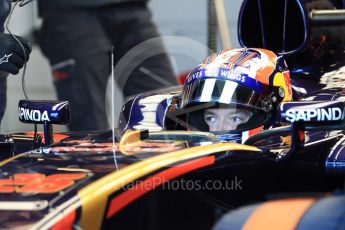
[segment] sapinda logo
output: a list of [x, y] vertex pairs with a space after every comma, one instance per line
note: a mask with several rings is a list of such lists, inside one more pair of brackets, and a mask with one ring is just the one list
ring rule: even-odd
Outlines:
[[315, 109], [290, 109], [286, 111], [286, 120], [290, 122], [303, 121], [312, 121], [310, 120], [319, 121], [338, 121], [344, 119], [345, 114], [341, 109], [337, 107], [332, 107], [334, 108], [330, 108], [324, 109], [325, 108]]
[[36, 110], [19, 107], [19, 118], [22, 120], [30, 121], [41, 122], [47, 121], [50, 122], [49, 115], [48, 117], [48, 112], [46, 111], [41, 112], [40, 110]]

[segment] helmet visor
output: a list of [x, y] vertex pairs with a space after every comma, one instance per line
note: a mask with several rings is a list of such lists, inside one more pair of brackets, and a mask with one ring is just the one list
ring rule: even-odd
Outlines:
[[212, 78], [204, 79], [197, 80], [185, 86], [183, 97], [183, 104], [185, 108], [202, 103], [210, 103], [209, 106], [223, 104], [236, 107], [234, 108], [244, 108], [252, 110], [255, 109], [263, 109], [262, 101], [264, 93], [262, 93], [263, 89], [259, 91], [248, 88], [237, 83], [232, 81], [220, 79]]
[[[188, 123], [191, 127], [189, 129], [204, 131], [219, 131], [223, 130], [232, 131], [242, 131], [262, 125], [267, 119], [269, 114], [268, 109], [265, 103], [267, 99], [267, 90], [263, 84], [261, 86], [261, 90], [256, 89], [256, 90], [246, 87], [236, 82], [228, 80], [212, 78], [208, 78], [206, 79], [199, 79], [186, 85], [184, 90], [183, 99], [184, 112], [188, 115]], [[209, 118], [205, 115], [205, 110], [218, 109], [236, 109], [235, 111], [239, 111], [238, 109], [243, 109], [250, 112], [250, 118], [244, 123], [238, 124], [235, 128], [224, 123], [216, 124], [223, 127], [212, 127], [205, 121]]]

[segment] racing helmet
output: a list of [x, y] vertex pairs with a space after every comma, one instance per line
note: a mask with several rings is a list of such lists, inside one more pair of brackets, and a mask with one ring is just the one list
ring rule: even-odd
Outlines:
[[[200, 64], [188, 75], [184, 85], [181, 105], [185, 112], [187, 125], [189, 130], [210, 131], [218, 136], [219, 140], [242, 143], [250, 136], [258, 132], [274, 118], [271, 112], [281, 101], [288, 101], [292, 99], [292, 95], [289, 72], [285, 61], [282, 56], [278, 56], [269, 50], [256, 48], [239, 48], [237, 49], [227, 49], [212, 55], [207, 58]], [[249, 117], [246, 121], [240, 124], [233, 130], [210, 130], [210, 126], [206, 122], [204, 115], [206, 110], [211, 109], [220, 109], [227, 108], [248, 111]]]

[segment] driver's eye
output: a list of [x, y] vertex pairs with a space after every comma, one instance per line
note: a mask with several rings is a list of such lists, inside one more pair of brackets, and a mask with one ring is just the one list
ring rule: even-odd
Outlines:
[[236, 124], [240, 124], [244, 123], [244, 119], [242, 117], [238, 116], [230, 116], [228, 120], [232, 123]]
[[216, 116], [212, 115], [206, 115], [205, 118], [206, 122], [213, 123], [215, 123], [217, 121]]

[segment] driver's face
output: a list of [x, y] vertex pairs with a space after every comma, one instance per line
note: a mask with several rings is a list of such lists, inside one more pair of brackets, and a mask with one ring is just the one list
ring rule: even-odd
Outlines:
[[237, 126], [248, 121], [250, 117], [250, 113], [249, 111], [244, 109], [224, 108], [219, 108], [215, 109], [206, 109], [204, 113], [204, 119], [207, 124], [209, 127], [209, 131], [229, 131], [234, 130], [238, 127]]

